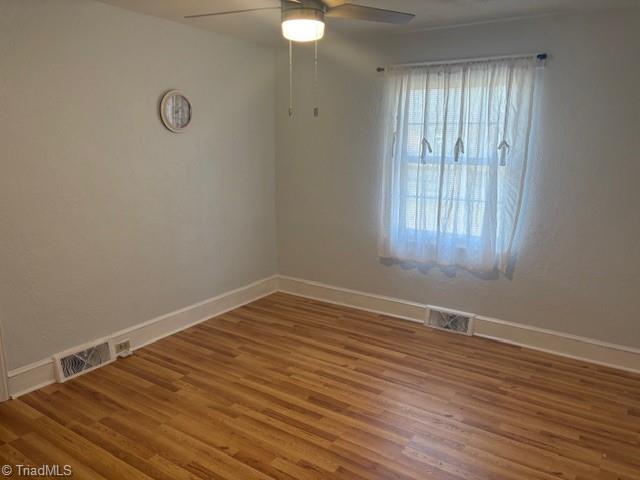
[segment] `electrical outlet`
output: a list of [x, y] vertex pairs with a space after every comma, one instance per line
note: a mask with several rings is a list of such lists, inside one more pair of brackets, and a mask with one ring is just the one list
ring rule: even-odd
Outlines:
[[115, 354], [120, 357], [126, 357], [132, 354], [131, 349], [131, 343], [128, 339], [116, 344], [115, 345]]

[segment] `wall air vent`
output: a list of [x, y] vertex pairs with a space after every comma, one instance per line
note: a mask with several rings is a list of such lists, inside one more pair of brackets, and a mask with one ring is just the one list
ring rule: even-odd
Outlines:
[[114, 359], [109, 342], [103, 342], [88, 347], [82, 350], [73, 352], [68, 352], [54, 356], [54, 360], [56, 368], [56, 376], [58, 382], [63, 382], [84, 373], [86, 373], [110, 362]]
[[473, 335], [473, 331], [475, 315], [469, 313], [446, 309], [434, 306], [428, 306], [427, 316], [425, 323], [426, 325], [437, 329], [470, 336]]

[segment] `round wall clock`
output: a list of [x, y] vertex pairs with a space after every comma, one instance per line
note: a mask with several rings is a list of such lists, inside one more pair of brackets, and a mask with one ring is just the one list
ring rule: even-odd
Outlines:
[[191, 121], [192, 115], [192, 109], [191, 104], [186, 96], [181, 92], [177, 90], [170, 90], [163, 96], [160, 107], [160, 114], [163, 122], [167, 129], [175, 133], [181, 133], [188, 126]]

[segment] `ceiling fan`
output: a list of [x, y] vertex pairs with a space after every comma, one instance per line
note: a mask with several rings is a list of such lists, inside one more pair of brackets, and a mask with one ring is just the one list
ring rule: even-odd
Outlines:
[[411, 21], [415, 15], [408, 13], [358, 5], [345, 0], [274, 0], [274, 6], [263, 6], [255, 8], [218, 12], [205, 13], [185, 16], [186, 19], [207, 17], [267, 10], [282, 10], [282, 34], [288, 40], [296, 42], [308, 42], [320, 40], [324, 36], [325, 24], [325, 18], [340, 18], [369, 21], [393, 24], [405, 24]]
[[227, 11], [196, 14], [184, 16], [185, 19], [190, 19], [269, 10], [281, 10], [282, 34], [289, 42], [289, 115], [292, 119], [294, 115], [293, 102], [293, 42], [315, 42], [314, 75], [314, 89], [316, 93], [316, 103], [313, 110], [315, 118], [319, 116], [319, 108], [317, 102], [318, 80], [318, 41], [324, 36], [325, 24], [325, 18], [341, 18], [395, 24], [406, 24], [414, 18], [415, 14], [364, 6], [352, 3], [347, 0], [273, 0], [273, 5]]

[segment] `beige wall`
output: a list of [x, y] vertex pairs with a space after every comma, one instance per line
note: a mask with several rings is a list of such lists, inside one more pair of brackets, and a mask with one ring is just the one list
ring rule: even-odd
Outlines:
[[[51, 354], [175, 310], [276, 273], [274, 193], [274, 58], [272, 50], [87, 0], [0, 0], [0, 317], [4, 326], [7, 359], [10, 370], [47, 357]], [[170, 88], [184, 89], [193, 103], [194, 121], [186, 133], [176, 135], [165, 130], [156, 114], [161, 93]]]
[[[286, 51], [279, 55], [277, 190], [279, 273], [363, 291], [448, 307], [634, 347], [640, 347], [639, 297], [640, 287], [640, 113], [640, 10], [583, 15], [550, 17], [390, 36], [356, 42], [337, 37], [330, 31], [321, 45], [321, 117], [313, 120], [310, 100], [311, 49], [296, 49], [297, 117], [293, 122], [287, 118]], [[480, 278], [462, 271], [451, 277], [436, 268], [425, 271], [382, 265], [377, 258], [378, 168], [375, 149], [376, 115], [381, 82], [374, 69], [380, 64], [548, 51], [552, 58], [544, 72], [544, 95], [540, 113], [542, 130], [540, 159], [531, 163], [518, 262], [512, 278]]]

